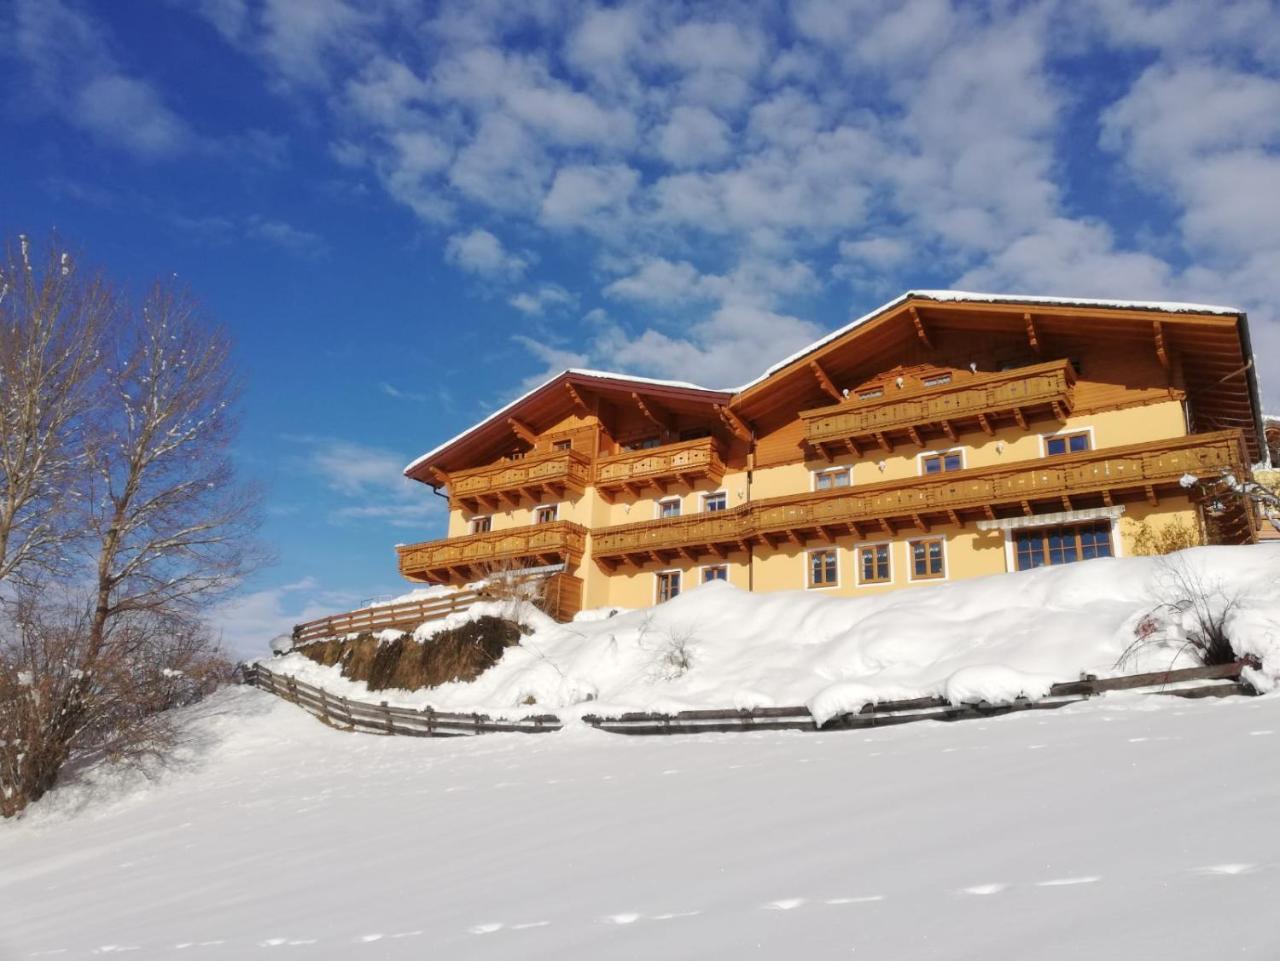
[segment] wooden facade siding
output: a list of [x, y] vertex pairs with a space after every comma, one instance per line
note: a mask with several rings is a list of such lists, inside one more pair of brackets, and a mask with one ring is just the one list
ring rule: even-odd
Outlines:
[[559, 500], [568, 492], [582, 494], [591, 478], [591, 456], [577, 449], [547, 451], [477, 469], [457, 472], [449, 476], [448, 486], [451, 508], [461, 508], [474, 512], [481, 509], [496, 510], [529, 502], [536, 502], [549, 495]]
[[[1064, 417], [1072, 409], [1075, 374], [1070, 362], [1064, 359], [1025, 368], [964, 376], [952, 373], [953, 381], [940, 387], [917, 386], [900, 391], [890, 382], [881, 398], [863, 399], [853, 393], [845, 403], [801, 412], [808, 444], [821, 449], [825, 444], [845, 441], [874, 446], [888, 439], [901, 440], [913, 430], [918, 440], [925, 432], [942, 433], [944, 424], [955, 430], [989, 429], [996, 418], [1023, 423], [1029, 418], [1049, 416]], [[990, 418], [983, 429], [979, 418]]]
[[661, 446], [625, 452], [600, 459], [597, 463], [595, 486], [606, 498], [625, 490], [636, 495], [651, 485], [664, 493], [670, 484], [682, 483], [692, 487], [700, 481], [718, 483], [726, 470], [722, 458], [722, 445], [713, 436]]
[[571, 569], [580, 561], [585, 549], [586, 529], [577, 523], [566, 521], [551, 522], [397, 547], [400, 573], [409, 579], [445, 583], [457, 577], [479, 577], [491, 572], [495, 565], [531, 566], [562, 561]]
[[770, 544], [772, 535], [786, 538], [814, 532], [818, 536], [860, 534], [859, 524], [898, 523], [926, 532], [940, 516], [944, 523], [1000, 506], [1024, 509], [1036, 499], [1059, 501], [1064, 496], [1135, 494], [1154, 498], [1158, 489], [1176, 488], [1182, 475], [1222, 469], [1246, 470], [1243, 440], [1238, 430], [1213, 433], [1092, 451], [998, 467], [967, 470], [913, 480], [764, 499], [721, 512], [622, 525], [597, 531], [593, 537], [592, 556], [606, 562], [670, 551], [711, 549], [761, 540]]

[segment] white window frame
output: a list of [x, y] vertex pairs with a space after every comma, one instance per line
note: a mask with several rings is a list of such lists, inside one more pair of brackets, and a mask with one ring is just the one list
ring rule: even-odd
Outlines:
[[[533, 510], [531, 523], [535, 526], [545, 523], [552, 523], [559, 520], [559, 508], [560, 504], [558, 502], [553, 504], [539, 504]], [[552, 510], [553, 514], [550, 521], [539, 521], [539, 513], [547, 509]]]
[[729, 572], [729, 564], [726, 562], [718, 562], [720, 563], [702, 565], [697, 568], [698, 572], [698, 585], [700, 586], [710, 582], [705, 579], [705, 572], [711, 569], [724, 568], [726, 577], [723, 579], [725, 583], [730, 583]]
[[[894, 585], [896, 577], [894, 550], [894, 541], [883, 540], [874, 542], [859, 542], [854, 544], [852, 549], [854, 572], [854, 584], [859, 587], [880, 587]], [[889, 577], [888, 581], [863, 581], [862, 577], [859, 551], [864, 548], [874, 548], [883, 546], [888, 547]]]
[[[1006, 573], [1029, 573], [1016, 568], [1016, 546], [1014, 535], [1016, 530], [1036, 529], [1053, 527], [1090, 522], [1088, 521], [1060, 521], [1037, 526], [1033, 528], [1026, 527], [1013, 529], [1009, 528], [1003, 531], [1006, 566]], [[1118, 523], [1119, 517], [1113, 518], [1094, 518], [1093, 520], [1107, 520], [1110, 524], [1111, 558], [1123, 557], [1123, 538], [1119, 536]], [[1060, 565], [1065, 567], [1070, 565]]]
[[[474, 516], [469, 519], [469, 531], [471, 535], [475, 535], [492, 531], [493, 514], [479, 515]], [[489, 531], [477, 531], [476, 526], [477, 522], [487, 520], [489, 524]]]
[[655, 519], [663, 519], [662, 508], [664, 504], [676, 503], [677, 507], [677, 512], [674, 516], [684, 516], [682, 496], [677, 495], [663, 496], [654, 502], [654, 515]]
[[719, 496], [723, 496], [725, 501], [725, 507], [721, 510], [728, 510], [730, 501], [727, 490], [723, 489], [705, 492], [700, 495], [699, 505], [701, 513], [709, 513], [706, 507], [706, 503], [709, 498]]
[[[909, 583], [943, 583], [950, 580], [951, 566], [949, 556], [949, 537], [939, 534], [930, 534], [921, 536], [912, 537], [905, 541], [907, 572]], [[933, 576], [925, 576], [917, 577], [914, 573], [914, 561], [912, 545], [918, 541], [940, 540], [942, 544], [943, 575], [939, 577]]]
[[676, 597], [684, 592], [683, 575], [684, 571], [677, 568], [675, 569], [664, 569], [654, 572], [654, 583], [653, 596], [655, 605], [664, 602], [660, 596], [660, 576], [666, 574], [675, 574], [679, 579], [679, 585]]
[[961, 464], [960, 471], [968, 468], [967, 448], [961, 445], [949, 448], [924, 451], [920, 452], [916, 455], [917, 469], [917, 475], [921, 477], [932, 476], [943, 476], [953, 472], [944, 471], [937, 475], [926, 475], [924, 467], [924, 459], [928, 457], [943, 456], [953, 453], [959, 453], [961, 457]]
[[1070, 456], [1070, 451], [1062, 455], [1050, 455], [1047, 450], [1047, 442], [1051, 439], [1075, 434], [1086, 433], [1089, 438], [1089, 451], [1097, 450], [1095, 430], [1092, 426], [1077, 426], [1063, 429], [1048, 433], [1039, 434], [1040, 452], [1041, 459], [1051, 456]]
[[[805, 589], [810, 590], [822, 590], [837, 589], [842, 585], [841, 562], [841, 549], [833, 544], [805, 550], [802, 555], [804, 564], [803, 573]], [[810, 583], [809, 579], [812, 567], [810, 558], [814, 553], [834, 552], [836, 557], [836, 579], [834, 583], [830, 584], [815, 585]]]
[[948, 386], [954, 382], [953, 372], [945, 371], [926, 376], [921, 378], [921, 385], [925, 388], [930, 388], [942, 386]]
[[[811, 469], [811, 491], [848, 489], [853, 487], [853, 473], [851, 465], [837, 465], [824, 468]], [[843, 472], [849, 476], [849, 484], [842, 486], [838, 485], [824, 489], [818, 487], [818, 479], [820, 475], [833, 474]]]

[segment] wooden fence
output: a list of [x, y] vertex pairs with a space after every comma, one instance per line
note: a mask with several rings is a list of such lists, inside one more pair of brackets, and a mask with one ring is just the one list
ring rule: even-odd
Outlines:
[[[1110, 678], [1089, 677], [1053, 685], [1046, 697], [1034, 700], [1022, 698], [1010, 703], [953, 704], [936, 696], [867, 704], [858, 712], [841, 714], [819, 725], [807, 707], [774, 707], [745, 710], [689, 710], [673, 714], [627, 713], [614, 717], [588, 715], [582, 720], [598, 729], [618, 734], [649, 735], [776, 730], [812, 731], [867, 728], [925, 720], [948, 721], [995, 716], [1019, 711], [1054, 709], [1111, 691], [1130, 690], [1192, 698], [1249, 694], [1253, 692], [1240, 676], [1248, 661], [1229, 664]], [[245, 682], [287, 699], [331, 724], [356, 731], [426, 737], [462, 736], [506, 732], [538, 733], [559, 730], [564, 724], [556, 715], [547, 714], [511, 719], [496, 719], [484, 714], [439, 712], [430, 708], [416, 709], [391, 706], [385, 701], [375, 704], [336, 696], [260, 665], [251, 665], [246, 669]]]
[[465, 590], [442, 596], [410, 602], [369, 607], [360, 610], [337, 614], [296, 625], [292, 633], [295, 646], [318, 640], [342, 636], [346, 634], [414, 626], [424, 621], [442, 618], [452, 613], [466, 610], [483, 596], [475, 590]]

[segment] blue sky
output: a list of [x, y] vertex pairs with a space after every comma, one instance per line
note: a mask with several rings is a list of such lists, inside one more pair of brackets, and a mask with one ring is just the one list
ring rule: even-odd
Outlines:
[[46, 235], [53, 228], [116, 276], [133, 283], [170, 271], [186, 279], [234, 334], [247, 383], [238, 461], [269, 490], [264, 534], [280, 558], [218, 612], [230, 646], [246, 651], [290, 623], [399, 590], [392, 544], [441, 536], [445, 502], [399, 476], [404, 463], [555, 369], [583, 364], [728, 387], [863, 311], [911, 287], [1229, 303], [1250, 310], [1267, 404], [1280, 409], [1280, 9], [1272, 2], [1086, 0], [982, 4], [932, 0], [770, 3], [417, 3], [410, 0], [182, 0], [124, 3], [12, 0], [0, 8], [1, 231]]

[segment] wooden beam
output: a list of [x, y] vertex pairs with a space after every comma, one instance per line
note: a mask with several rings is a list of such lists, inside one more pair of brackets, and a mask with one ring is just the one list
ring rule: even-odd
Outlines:
[[917, 529], [924, 533], [928, 533], [930, 529], [928, 522], [918, 513], [913, 513], [912, 518], [913, 522]]
[[1149, 484], [1144, 486], [1144, 491], [1148, 501], [1153, 506], [1158, 506], [1159, 500], [1154, 488], [1152, 485]]
[[813, 446], [827, 463], [831, 463], [833, 460], [833, 456], [830, 451], [826, 448], [825, 442], [820, 442]]
[[939, 423], [949, 438], [953, 442], [957, 440], [957, 433], [954, 427], [949, 420], [943, 418]]
[[1028, 501], [1024, 499], [1019, 502], [1025, 516], [1032, 516], [1034, 512]]
[[1056, 400], [1051, 402], [1052, 409], [1055, 417], [1060, 423], [1066, 423], [1067, 419], [1067, 415], [1066, 411], [1060, 402]]
[[1114, 506], [1113, 496], [1110, 490], [1103, 489], [1102, 496], [1104, 504], [1108, 507]]
[[434, 477], [437, 483], [442, 486], [448, 486], [450, 481], [449, 474], [437, 467], [428, 467], [429, 474]]
[[913, 306], [908, 309], [916, 332], [919, 339], [926, 348], [932, 350], [933, 348], [927, 332], [916, 308]]
[[885, 452], [892, 453], [894, 448], [892, 443], [883, 432], [878, 431], [874, 433], [875, 439]]
[[956, 511], [952, 509], [947, 509], [947, 515], [949, 520], [952, 525], [958, 526], [964, 528], [964, 521], [959, 516]]
[[1014, 416], [1020, 428], [1024, 431], [1028, 429], [1027, 421], [1025, 415], [1020, 407], [1015, 406], [1013, 409]]
[[1162, 367], [1165, 371], [1169, 371], [1170, 367], [1170, 362], [1165, 340], [1163, 333], [1163, 327], [1161, 321], [1157, 320], [1152, 322], [1156, 353]]
[[994, 430], [986, 414], [980, 412], [977, 416], [980, 425], [983, 431], [990, 436], [994, 435]]
[[752, 438], [752, 431], [747, 423], [726, 406], [722, 405], [714, 405], [716, 411], [730, 431], [741, 440], [750, 442]]
[[820, 387], [830, 396], [836, 401], [840, 402], [844, 400], [844, 395], [835, 385], [827, 373], [819, 363], [815, 360], [811, 360], [809, 365], [815, 376]]
[[878, 523], [884, 533], [890, 537], [894, 537], [896, 533], [894, 528], [887, 518], [878, 518]]
[[923, 448], [925, 444], [915, 425], [910, 425], [907, 429], [909, 435], [913, 441], [918, 447]]
[[1068, 494], [1061, 495], [1061, 500], [1064, 510], [1069, 512], [1074, 510], [1072, 503]]
[[985, 515], [988, 520], [996, 520], [996, 515], [992, 506], [988, 504], [983, 504], [983, 510]]
[[670, 415], [656, 406], [651, 400], [648, 405], [638, 392], [633, 391], [630, 395], [643, 416], [657, 427], [667, 436], [675, 432]]
[[1026, 331], [1029, 343], [1031, 347], [1037, 354], [1041, 354], [1041, 345], [1034, 324], [1031, 314], [1027, 311], [1024, 316]]
[[566, 381], [564, 385], [575, 407], [579, 408], [587, 413], [590, 409], [573, 383]]
[[854, 438], [850, 437], [846, 437], [844, 440], [845, 445], [849, 452], [856, 457], [861, 458], [862, 452], [860, 447]]
[[708, 545], [709, 552], [719, 560], [726, 560], [728, 555], [720, 545], [712, 543]]
[[527, 425], [515, 417], [509, 417], [508, 422], [515, 434], [522, 440], [531, 445], [536, 444], [538, 434]]

